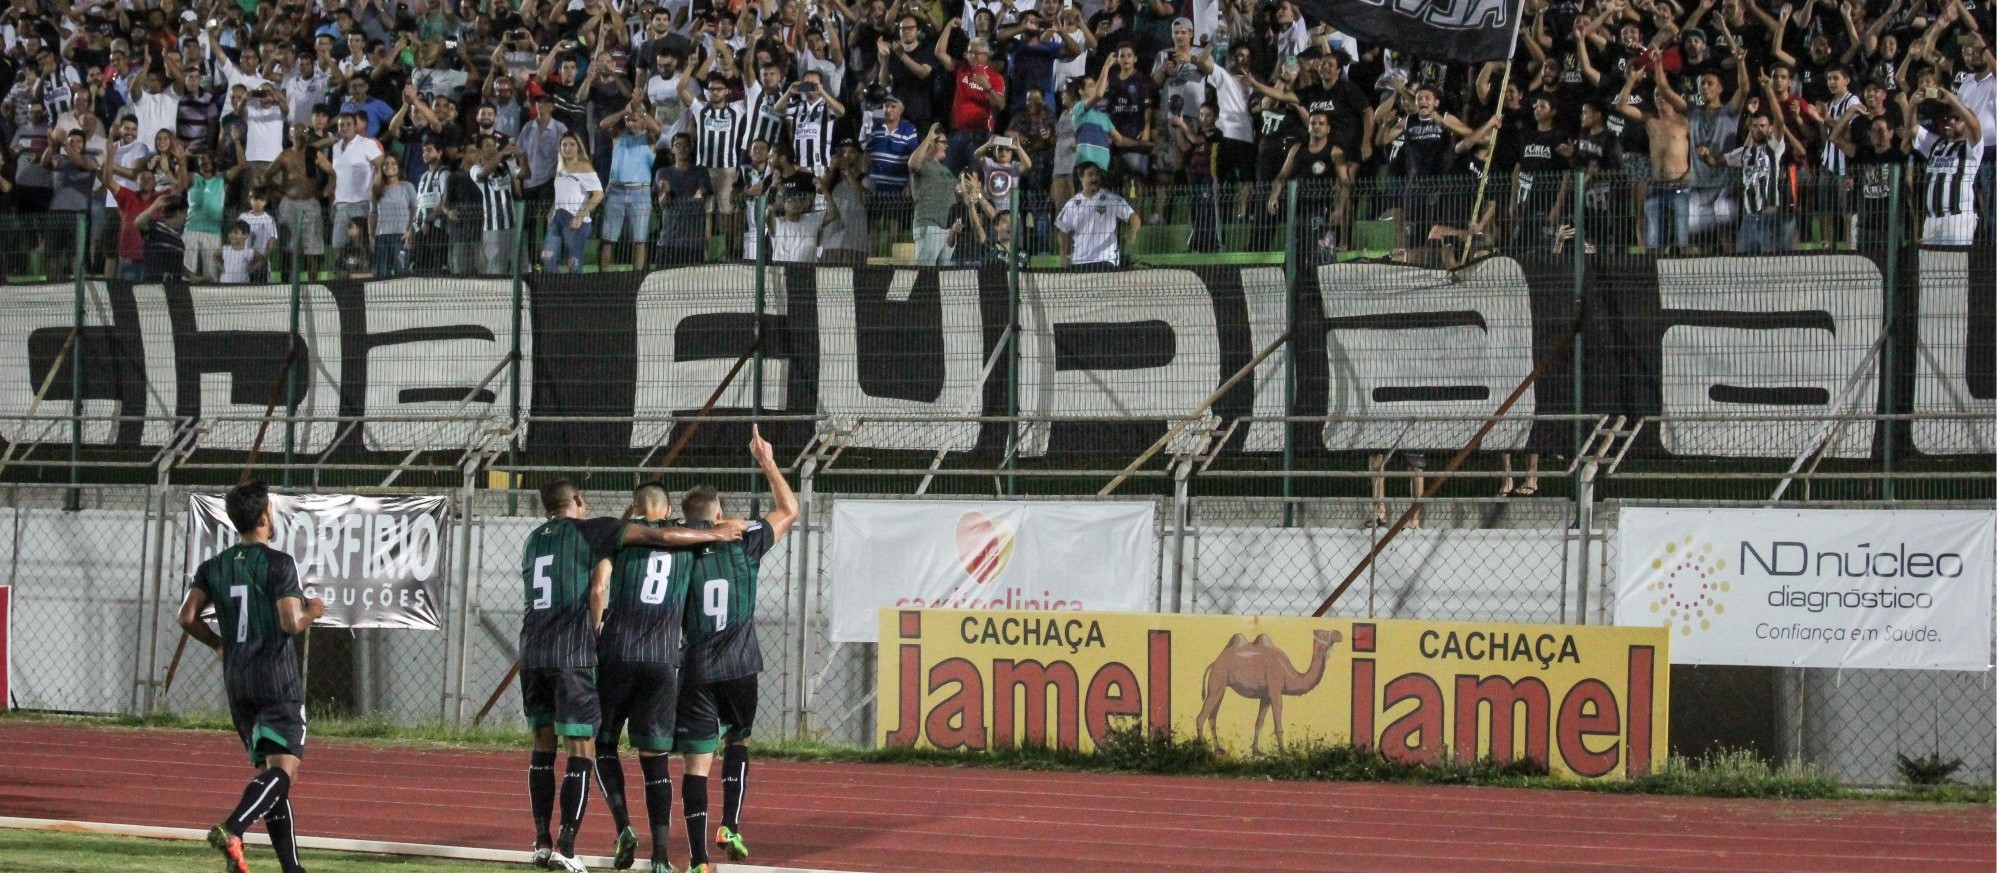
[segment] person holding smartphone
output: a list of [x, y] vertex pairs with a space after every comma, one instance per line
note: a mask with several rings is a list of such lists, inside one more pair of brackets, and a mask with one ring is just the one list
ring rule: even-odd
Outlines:
[[[1919, 111], [1904, 111], [1905, 125], [1903, 137], [1915, 153], [1925, 158], [1924, 180], [1920, 195], [1924, 218], [1922, 240], [1923, 244], [1969, 246], [1978, 228], [1975, 182], [1983, 156], [1983, 131], [1979, 119], [1954, 93], [1931, 85], [1921, 89]], [[1934, 118], [1931, 131], [1920, 123], [1923, 114]]]

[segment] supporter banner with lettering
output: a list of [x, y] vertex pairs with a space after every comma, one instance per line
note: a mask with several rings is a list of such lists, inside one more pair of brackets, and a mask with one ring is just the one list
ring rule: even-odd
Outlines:
[[1620, 779], [1654, 773], [1668, 757], [1669, 636], [1660, 628], [1234, 616], [882, 609], [879, 616], [877, 740], [881, 746], [986, 749], [1031, 745], [1090, 750], [1116, 730], [1139, 729], [1214, 742], [1228, 754], [1348, 742], [1405, 762], [1531, 759], [1556, 774], [1586, 779]]
[[1621, 562], [1614, 620], [1621, 626], [1662, 626], [1670, 635], [1675, 663], [1797, 667], [1985, 670], [1991, 666], [1993, 536], [1997, 536], [1997, 515], [1989, 511], [1624, 508], [1618, 533]]
[[[342, 628], [388, 628], [439, 629], [439, 593], [448, 572], [449, 538], [448, 499], [441, 496], [367, 496], [332, 494], [271, 495], [272, 536], [269, 546], [293, 556], [304, 593], [324, 599], [327, 613], [314, 626]], [[241, 540], [226, 513], [222, 494], [192, 494], [189, 499], [185, 572], [189, 583], [199, 564]]]
[[1445, 4], [1428, 0], [1345, 0], [1299, 0], [1299, 6], [1310, 17], [1328, 22], [1338, 30], [1367, 43], [1377, 43], [1436, 62], [1450, 61], [1472, 63], [1509, 58], [1521, 3], [1510, 0], [1461, 0]]
[[840, 499], [833, 507], [830, 638], [836, 642], [877, 642], [879, 609], [917, 607], [1042, 610], [1065, 614], [1081, 611], [1134, 612], [1157, 608], [1158, 560], [1154, 502], [1146, 501], [914, 501]]
[[[176, 417], [204, 420], [203, 451], [248, 451], [286, 358], [297, 423], [284, 434], [294, 450], [345, 462], [427, 449], [455, 453], [521, 410], [523, 450], [544, 461], [627, 464], [675, 438], [675, 419], [700, 408], [761, 331], [760, 367], [739, 377], [717, 402], [717, 414], [824, 415], [851, 459], [894, 453], [984, 460], [1140, 452], [1295, 322], [1291, 343], [1227, 392], [1173, 450], [1188, 449], [1203, 433], [1230, 435], [1215, 463], [1292, 448], [1302, 462], [1343, 453], [1456, 449], [1571, 329], [1578, 311], [1571, 257], [1495, 257], [1454, 272], [1363, 261], [1324, 264], [1288, 279], [1282, 266], [1150, 268], [1108, 273], [1022, 271], [1014, 313], [1007, 274], [996, 270], [785, 267], [768, 272], [759, 324], [754, 266], [719, 264], [644, 272], [530, 276], [520, 296], [509, 279], [444, 277], [271, 286], [196, 286], [85, 282], [79, 380], [55, 378], [38, 409], [67, 408], [78, 385], [85, 445], [139, 451], [168, 444]], [[1588, 262], [1581, 409], [1573, 355], [1559, 355], [1512, 410], [1515, 416], [1577, 413], [1668, 417], [1669, 425], [1642, 429], [1635, 456], [1792, 458], [1809, 450], [1843, 458], [1881, 455], [1987, 455], [1997, 448], [1997, 257], [1987, 250], [1925, 250], [1902, 261], [1896, 312], [1887, 317], [1883, 263], [1863, 255], [1822, 253], [1746, 258], [1610, 258]], [[12, 285], [0, 309], [0, 416], [26, 414], [66, 347], [76, 316], [76, 285]], [[1570, 424], [1511, 420], [1485, 437], [1486, 449], [1564, 451], [1573, 444]], [[739, 454], [748, 425], [714, 420], [695, 432], [689, 452]], [[798, 451], [813, 437], [813, 422], [776, 422], [763, 431], [781, 450]], [[1881, 426], [1859, 419], [1833, 429], [1800, 418], [1876, 412], [1935, 414]], [[48, 424], [0, 417], [0, 441], [47, 440]], [[1282, 423], [1282, 416], [1338, 416], [1332, 424]], [[336, 416], [368, 420], [345, 437]], [[1009, 333], [1019, 366], [1003, 366]], [[1038, 423], [1012, 431], [1015, 412]], [[1741, 422], [1787, 416], [1800, 423]]]

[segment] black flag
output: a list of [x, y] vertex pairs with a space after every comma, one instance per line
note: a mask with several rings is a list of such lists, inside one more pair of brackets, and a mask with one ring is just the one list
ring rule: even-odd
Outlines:
[[1505, 59], [1511, 52], [1520, 4], [1518, 0], [1297, 0], [1302, 10], [1310, 17], [1328, 22], [1336, 29], [1366, 43], [1381, 44], [1428, 61], [1476, 62]]

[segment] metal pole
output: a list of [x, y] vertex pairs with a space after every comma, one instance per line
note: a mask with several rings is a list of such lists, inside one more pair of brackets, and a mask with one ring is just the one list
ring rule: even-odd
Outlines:
[[[281, 475], [282, 484], [286, 487], [291, 486], [293, 456], [296, 448], [296, 408], [298, 404], [297, 380], [286, 379], [286, 415], [284, 465]], [[302, 282], [297, 269], [291, 272], [290, 295], [290, 321], [291, 343], [300, 343]], [[295, 236], [292, 241], [295, 250], [299, 242]]]
[[457, 635], [457, 667], [452, 686], [447, 693], [443, 716], [446, 720], [462, 724], [465, 714], [465, 693], [469, 668], [470, 611], [472, 596], [472, 572], [473, 506], [478, 470], [475, 462], [467, 465], [462, 486], [459, 553], [459, 585], [453, 593], [456, 617], [455, 628]]
[[[513, 205], [514, 253], [510, 267], [512, 286], [511, 346], [512, 356], [509, 398], [509, 411], [512, 428], [507, 455], [508, 467], [517, 465], [520, 448], [520, 427], [522, 415], [521, 387], [523, 309], [525, 292], [519, 253], [523, 242], [524, 204], [516, 201]], [[518, 484], [508, 479], [508, 515], [518, 514]]]
[[[1189, 480], [1193, 465], [1192, 457], [1179, 459], [1174, 472], [1172, 550], [1173, 554], [1171, 586], [1171, 612], [1176, 614], [1183, 611], [1183, 593], [1186, 529], [1190, 511], [1189, 500]], [[1289, 506], [1286, 501], [1285, 508], [1287, 514]]]
[[[1575, 239], [1572, 254], [1572, 296], [1576, 324], [1581, 327], [1573, 334], [1572, 365], [1572, 397], [1570, 411], [1577, 416], [1583, 412], [1586, 287], [1586, 246], [1588, 242], [1584, 217], [1586, 173], [1575, 170], [1574, 197], [1571, 214], [1575, 216]], [[1573, 488], [1575, 504], [1574, 521], [1578, 534], [1578, 568], [1575, 582], [1578, 590], [1577, 623], [1586, 624], [1587, 589], [1589, 582], [1589, 558], [1593, 544], [1595, 471], [1576, 468]], [[1570, 426], [1572, 450], [1578, 455], [1585, 439], [1581, 420], [1577, 417]], [[1566, 599], [1562, 598], [1562, 611], [1566, 610]]]
[[[760, 340], [767, 308], [767, 272], [770, 266], [770, 253], [774, 240], [767, 224], [751, 229], [758, 241], [754, 273], [754, 314], [751, 374], [753, 419], [759, 421], [763, 411], [764, 369], [763, 345]], [[750, 472], [748, 490], [751, 495], [751, 515], [756, 515], [764, 483], [759, 477]], [[759, 199], [760, 205], [750, 219], [760, 224], [769, 213], [770, 201], [767, 192]]]
[[[1301, 269], [1298, 260], [1302, 253], [1296, 242], [1296, 226], [1298, 203], [1298, 181], [1292, 180], [1287, 184], [1285, 226], [1292, 230], [1286, 236], [1284, 261], [1286, 293], [1285, 335], [1293, 337], [1297, 336]], [[1295, 433], [1298, 423], [1286, 420], [1284, 424], [1282, 452], [1282, 527], [1287, 528], [1295, 526], [1294, 481], [1292, 477], [1295, 467]], [[1296, 395], [1296, 357], [1293, 346], [1286, 344], [1283, 350], [1284, 362], [1284, 412], [1286, 416], [1294, 414]]]
[[1588, 609], [1590, 577], [1590, 558], [1593, 542], [1592, 537], [1595, 479], [1598, 462], [1592, 459], [1581, 465], [1579, 488], [1577, 492], [1577, 525], [1579, 529], [1580, 559], [1576, 577], [1577, 596], [1576, 611], [1576, 624], [1588, 625]]
[[[1003, 461], [1007, 473], [1005, 491], [1008, 496], [1017, 495], [1016, 459], [1018, 454], [1021, 436], [1019, 421], [1021, 320], [1020, 315], [1022, 257], [1011, 257], [1007, 261], [1008, 328], [1002, 340], [1006, 347], [1007, 377], [1007, 408], [1009, 436]], [[1015, 208], [1009, 218], [1013, 230], [1014, 250], [1018, 250], [1023, 240], [1021, 209]], [[1026, 196], [1023, 192], [1018, 204], [1023, 204]]]
[[799, 608], [794, 622], [796, 641], [793, 653], [795, 666], [792, 674], [795, 679], [794, 695], [796, 738], [802, 739], [809, 722], [805, 696], [808, 683], [806, 676], [810, 624], [805, 593], [812, 583], [813, 561], [812, 515], [815, 502], [815, 474], [817, 463], [816, 457], [807, 457], [802, 466], [800, 477], [800, 504], [802, 517], [797, 528], [799, 536], [796, 547], [798, 551], [797, 570], [794, 582], [798, 595], [786, 600]]
[[[1883, 331], [1886, 348], [1881, 364], [1882, 407], [1888, 414], [1898, 412], [1895, 388], [1896, 373], [1895, 360], [1900, 347], [1894, 338], [1897, 315], [1899, 264], [1903, 230], [1901, 223], [1902, 213], [1900, 197], [1903, 166], [1896, 165], [1891, 168], [1892, 187], [1889, 197], [1888, 234], [1885, 257], [1884, 321]], [[1891, 475], [1895, 465], [1895, 445], [1903, 427], [1896, 420], [1888, 419], [1880, 424], [1884, 432], [1881, 457], [1883, 470], [1887, 475], [1881, 478], [1881, 498], [1887, 501], [1895, 501], [1894, 480]]]
[[86, 213], [79, 212], [74, 219], [77, 244], [74, 262], [74, 285], [73, 329], [75, 341], [69, 345], [69, 361], [72, 393], [71, 412], [72, 417], [69, 478], [71, 486], [66, 495], [65, 508], [73, 512], [81, 508], [80, 489], [76, 487], [80, 484], [80, 450], [82, 439], [82, 424], [81, 420], [83, 384], [81, 365], [85, 311], [85, 261], [84, 250], [88, 239]]

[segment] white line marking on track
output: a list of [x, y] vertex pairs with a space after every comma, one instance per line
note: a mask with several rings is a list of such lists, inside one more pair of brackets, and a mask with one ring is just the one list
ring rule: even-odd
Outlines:
[[[300, 848], [320, 850], [415, 856], [444, 859], [527, 864], [529, 851], [300, 836], [295, 840]], [[206, 831], [197, 829], [0, 816], [0, 828], [188, 841], [206, 840]], [[776, 867], [729, 863], [726, 868], [729, 873], [865, 873], [861, 871], [836, 871], [808, 868]], [[580, 860], [593, 869], [610, 869], [614, 860], [608, 856], [583, 856]], [[244, 844], [268, 846], [269, 836], [259, 831], [243, 834]]]

